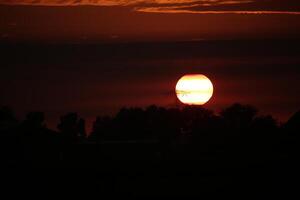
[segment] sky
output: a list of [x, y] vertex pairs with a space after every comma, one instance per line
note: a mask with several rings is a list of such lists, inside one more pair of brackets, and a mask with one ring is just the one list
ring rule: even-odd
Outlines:
[[20, 40], [50, 42], [66, 41], [73, 42], [93, 42], [97, 41], [106, 42], [120, 41], [169, 40], [186, 40], [256, 38], [293, 38], [298, 37], [300, 30], [300, 6], [298, 0], [202, 0], [137, 0], [130, 1], [124, 0], [21, 0], [0, 0], [0, 8], [1, 16], [0, 20], [1, 34], [1, 40], [15, 41]]
[[0, 105], [9, 105], [15, 109], [20, 116], [24, 116], [26, 112], [35, 110], [44, 111], [50, 127], [55, 127], [60, 115], [74, 110], [87, 119], [89, 127], [96, 116], [102, 114], [114, 114], [121, 106], [145, 106], [153, 104], [169, 107], [176, 105], [175, 86], [177, 81], [183, 74], [202, 73], [209, 77], [214, 85], [214, 96], [204, 107], [218, 111], [222, 108], [236, 102], [251, 104], [259, 108], [263, 114], [270, 113], [283, 122], [300, 108], [299, 69], [300, 59], [300, 5], [299, 0], [147, 0], [0, 0], [0, 51], [1, 57], [0, 66], [0, 88], [1, 92]]

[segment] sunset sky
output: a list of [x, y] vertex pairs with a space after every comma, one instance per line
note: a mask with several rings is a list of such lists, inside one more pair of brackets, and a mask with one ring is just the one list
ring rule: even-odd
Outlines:
[[217, 110], [235, 102], [248, 103], [258, 107], [264, 113], [273, 114], [277, 119], [284, 121], [300, 108], [300, 46], [300, 1], [294, 0], [131, 0], [0, 0], [0, 50], [1, 56], [0, 67], [0, 88], [1, 92], [0, 105], [11, 105], [21, 117], [28, 111], [37, 110], [45, 111], [50, 126], [54, 126], [60, 115], [70, 111], [76, 111], [91, 122], [98, 114], [114, 114], [121, 106], [143, 106], [154, 104], [165, 106], [172, 106], [176, 103], [175, 86], [177, 81], [183, 74], [200, 73], [207, 75], [214, 83], [214, 95], [205, 107]]

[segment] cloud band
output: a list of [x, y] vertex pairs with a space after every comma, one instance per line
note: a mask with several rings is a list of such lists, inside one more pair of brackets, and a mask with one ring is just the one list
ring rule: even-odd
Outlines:
[[135, 11], [139, 12], [162, 13], [180, 13], [203, 14], [277, 14], [300, 15], [300, 5], [298, 0], [224, 0], [0, 0], [0, 5], [21, 5], [44, 6], [126, 6]]

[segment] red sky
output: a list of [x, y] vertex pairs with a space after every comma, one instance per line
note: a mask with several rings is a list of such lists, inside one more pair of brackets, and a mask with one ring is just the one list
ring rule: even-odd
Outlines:
[[254, 104], [264, 113], [270, 113], [281, 120], [285, 120], [294, 112], [300, 108], [299, 74], [300, 54], [299, 46], [300, 24], [300, 4], [298, 0], [241, 0], [237, 1], [221, 0], [142, 0], [138, 1], [96, 0], [0, 0], [0, 52], [2, 56], [0, 74], [0, 87], [2, 94], [0, 105], [10, 105], [22, 115], [31, 110], [44, 110], [53, 127], [59, 116], [69, 111], [78, 111], [82, 116], [92, 120], [98, 114], [113, 113], [122, 106], [145, 106], [151, 104], [166, 106], [174, 105], [175, 99], [174, 86], [181, 75], [189, 73], [203, 73], [212, 79], [215, 87], [215, 93], [212, 99], [206, 106], [216, 110], [235, 102]]
[[101, 41], [110, 42], [114, 41], [151, 40], [186, 40], [219, 39], [258, 38], [296, 38], [300, 33], [300, 6], [298, 0], [240, 0], [236, 1], [222, 0], [141, 0], [130, 1], [126, 0], [121, 1], [116, 0], [24, 0], [0, 0], [0, 10], [1, 16], [0, 21], [1, 39], [13, 41], [22, 40], [55, 42], [59, 41], [80, 42], [90, 42]]

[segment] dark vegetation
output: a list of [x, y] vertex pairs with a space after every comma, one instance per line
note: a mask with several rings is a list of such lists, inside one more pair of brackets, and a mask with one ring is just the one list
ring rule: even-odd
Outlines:
[[43, 188], [49, 188], [43, 184], [49, 180], [56, 182], [51, 187], [65, 190], [68, 186], [73, 189], [87, 189], [110, 195], [168, 195], [199, 195], [205, 192], [246, 192], [243, 194], [262, 192], [275, 194], [296, 192], [299, 167], [300, 123], [300, 112], [296, 113], [284, 124], [280, 124], [271, 116], [261, 116], [257, 114], [257, 110], [251, 106], [247, 105], [234, 104], [217, 114], [202, 107], [168, 108], [150, 106], [145, 109], [137, 108], [123, 108], [114, 117], [104, 116], [97, 117], [94, 123], [92, 132], [87, 134], [85, 130], [85, 121], [75, 113], [70, 113], [61, 117], [60, 122], [57, 126], [58, 131], [51, 130], [46, 127], [44, 120], [44, 114], [40, 112], [29, 113], [23, 122], [16, 119], [12, 110], [6, 106], [0, 109], [1, 156], [2, 166], [13, 171], [9, 179], [15, 178], [11, 184], [5, 183], [6, 187], [28, 187], [31, 177], [25, 171], [29, 169], [43, 169], [47, 171], [35, 180], [34, 187]]

